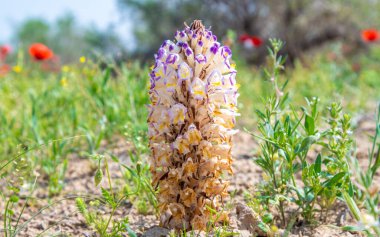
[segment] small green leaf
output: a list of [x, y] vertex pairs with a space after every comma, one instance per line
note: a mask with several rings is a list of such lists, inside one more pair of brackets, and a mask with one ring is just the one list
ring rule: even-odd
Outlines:
[[138, 177], [138, 175], [136, 171], [134, 169], [127, 166], [123, 164], [122, 165], [121, 163], [122, 167], [126, 168], [131, 175], [135, 177]]
[[141, 171], [142, 167], [141, 169], [141, 164], [139, 161], [136, 165], [137, 174], [140, 176], [141, 175]]
[[104, 201], [108, 203], [111, 207], [115, 207], [116, 206], [116, 202], [115, 202], [113, 197], [112, 196], [106, 189], [102, 188], [101, 189], [101, 190]]
[[265, 213], [262, 217], [263, 222], [265, 223], [269, 223], [273, 221], [273, 215], [270, 213]]
[[346, 172], [341, 172], [335, 175], [330, 179], [325, 181], [322, 185], [324, 187], [332, 187], [332, 186], [337, 184], [346, 174]]
[[315, 124], [314, 120], [311, 116], [307, 115], [306, 114], [305, 121], [305, 127], [308, 134], [309, 135], [314, 135], [315, 131]]
[[306, 197], [306, 201], [310, 203], [313, 199], [314, 200], [315, 197], [313, 193], [312, 192], [308, 192], [310, 193], [307, 193]]
[[305, 138], [302, 141], [300, 146], [298, 147], [297, 148], [295, 152], [296, 152], [296, 154], [306, 151], [310, 148], [311, 145], [317, 141], [317, 137], [315, 136], [309, 136]]
[[365, 230], [365, 229], [364, 225], [363, 227], [357, 226], [346, 226], [342, 227], [342, 230], [352, 232], [357, 232]]
[[128, 234], [129, 237], [137, 237], [136, 231], [135, 233], [133, 230], [128, 226], [130, 225], [126, 226], [126, 227]]
[[259, 228], [266, 233], [268, 233], [270, 229], [269, 228], [264, 222], [259, 222], [258, 225]]
[[350, 196], [351, 197], [355, 196], [354, 195], [354, 188], [352, 183], [350, 180], [349, 185], [348, 193]]
[[314, 169], [315, 173], [319, 174], [321, 172], [322, 160], [321, 154], [318, 154], [317, 159], [316, 158]]
[[116, 158], [116, 156], [112, 154], [110, 155], [112, 160], [117, 163], [119, 163], [119, 160], [117, 156]]
[[295, 187], [294, 189], [300, 198], [304, 199], [305, 198], [305, 194], [303, 189], [301, 188], [297, 188]]
[[102, 84], [102, 88], [106, 88], [105, 87], [107, 83], [110, 78], [110, 74], [111, 70], [110, 67], [107, 67], [107, 68], [104, 75]]
[[344, 198], [346, 203], [352, 214], [357, 221], [361, 221], [361, 214], [360, 210], [356, 204], [353, 198], [349, 196], [350, 195], [346, 192], [343, 192], [343, 198]]
[[10, 198], [10, 202], [17, 203], [19, 201], [19, 197], [15, 195], [12, 195]]
[[257, 115], [263, 120], [265, 120], [266, 117], [265, 114], [263, 114], [260, 110], [256, 110]]

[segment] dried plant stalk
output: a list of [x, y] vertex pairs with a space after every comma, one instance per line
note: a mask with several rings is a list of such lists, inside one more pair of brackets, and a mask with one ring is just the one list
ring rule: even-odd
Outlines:
[[[153, 175], [153, 184], [158, 190], [158, 199], [161, 225], [170, 228], [203, 230], [212, 218], [217, 221], [226, 221], [229, 217], [221, 208], [224, 197], [228, 195], [227, 190], [228, 182], [221, 179], [222, 172], [232, 173], [231, 136], [237, 131], [233, 129], [235, 122], [237, 114], [237, 85], [235, 80], [236, 72], [234, 65], [230, 63], [231, 51], [227, 46], [221, 46], [216, 37], [210, 30], [206, 29], [199, 20], [195, 20], [190, 27], [186, 26], [183, 31], [177, 31], [175, 36], [176, 42], [168, 40], [163, 43], [155, 57], [155, 63], [150, 74], [150, 88], [149, 92], [151, 104], [149, 106], [149, 145], [152, 152], [151, 171]], [[219, 212], [217, 216], [212, 210]]]

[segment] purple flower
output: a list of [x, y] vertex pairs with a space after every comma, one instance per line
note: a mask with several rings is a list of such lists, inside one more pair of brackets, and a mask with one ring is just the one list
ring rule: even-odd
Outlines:
[[232, 53], [231, 49], [227, 46], [223, 46], [221, 50], [221, 54], [225, 59], [230, 56], [232, 55]]
[[162, 43], [161, 47], [163, 48], [167, 46], [169, 41], [170, 40], [166, 40]]
[[192, 52], [191, 48], [187, 48], [185, 51], [186, 56], [189, 56], [193, 54], [193, 50]]
[[169, 64], [175, 64], [176, 61], [177, 63], [178, 59], [178, 55], [176, 54], [169, 54], [167, 58], [166, 59], [166, 63]]
[[200, 64], [201, 63], [206, 63], [207, 62], [207, 58], [202, 54], [198, 54], [195, 58], [196, 62]]
[[161, 48], [157, 51], [159, 52], [155, 55], [155, 59], [158, 60], [162, 58], [166, 53], [166, 50], [163, 48]]
[[219, 43], [215, 43], [210, 47], [210, 51], [214, 54], [216, 54], [219, 48]]

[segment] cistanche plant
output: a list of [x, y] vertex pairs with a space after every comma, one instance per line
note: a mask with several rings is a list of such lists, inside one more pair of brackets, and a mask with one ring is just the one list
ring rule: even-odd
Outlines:
[[227, 190], [228, 182], [222, 179], [222, 175], [225, 171], [232, 174], [231, 137], [236, 132], [233, 128], [235, 124], [235, 118], [238, 114], [237, 109], [238, 86], [235, 79], [236, 73], [235, 66], [231, 62], [231, 51], [229, 47], [221, 45], [211, 31], [205, 28], [199, 20], [195, 20], [191, 25], [175, 34], [176, 43], [167, 39], [161, 46], [155, 56], [155, 63], [150, 74], [150, 86], [149, 91], [150, 99], [148, 123], [149, 135], [149, 144], [152, 154], [151, 169], [154, 187], [158, 188], [157, 198], [161, 225], [167, 227], [177, 229], [188, 229], [205, 230], [209, 220], [214, 219], [216, 210], [218, 214], [218, 222], [227, 221], [228, 217], [221, 208], [223, 200], [228, 194]]

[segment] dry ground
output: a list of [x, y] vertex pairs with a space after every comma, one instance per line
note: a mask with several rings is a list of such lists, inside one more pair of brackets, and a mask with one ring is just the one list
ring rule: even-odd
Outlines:
[[[93, 230], [86, 226], [84, 219], [77, 211], [75, 204], [75, 197], [80, 196], [90, 197], [100, 193], [94, 186], [93, 180], [94, 172], [94, 166], [91, 160], [72, 157], [69, 163], [68, 171], [66, 175], [65, 186], [60, 196], [49, 199], [47, 193], [46, 182], [41, 181], [33, 196], [34, 196], [22, 217], [20, 222], [26, 227], [18, 236], [36, 236], [41, 233], [45, 236], [96, 236]], [[234, 165], [235, 176], [230, 177], [231, 184], [229, 190], [237, 195], [231, 200], [234, 207], [231, 211], [231, 226], [242, 236], [253, 236], [248, 230], [244, 230], [249, 224], [251, 214], [243, 202], [243, 191], [251, 190], [261, 179], [261, 172], [252, 160], [258, 144], [250, 135], [241, 131], [234, 139], [235, 143], [233, 153], [235, 158]], [[328, 224], [315, 227], [299, 226], [294, 227], [292, 236], [361, 236], [355, 233], [342, 232], [338, 227], [352, 222], [349, 212], [343, 203], [339, 203], [329, 216]], [[116, 218], [128, 215], [132, 229], [142, 236], [160, 236], [168, 232], [158, 226], [158, 222], [154, 214], [140, 215], [131, 203], [125, 202], [121, 208], [116, 212]], [[364, 116], [357, 121], [358, 127], [355, 133], [358, 143], [358, 158], [363, 166], [367, 161], [367, 152], [369, 145], [368, 134], [373, 134], [375, 125], [372, 120], [373, 116]], [[119, 140], [117, 153], [124, 159], [128, 159], [124, 147], [123, 141]], [[117, 180], [121, 176], [118, 165], [111, 165], [113, 179]], [[38, 212], [49, 204], [51, 205], [40, 213]], [[0, 210], [4, 209], [4, 204], [0, 202]], [[239, 217], [236, 213], [237, 208], [239, 212]], [[0, 216], [0, 224], [3, 221]]]

